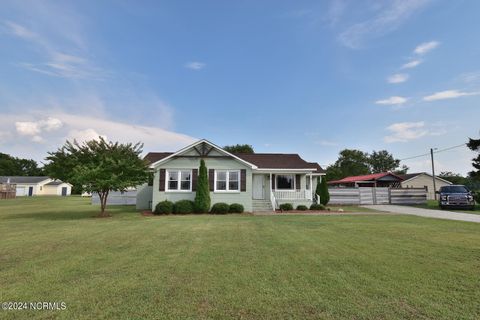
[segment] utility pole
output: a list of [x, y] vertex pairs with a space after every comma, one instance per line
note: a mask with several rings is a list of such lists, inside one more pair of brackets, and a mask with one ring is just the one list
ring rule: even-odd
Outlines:
[[435, 169], [434, 168], [434, 160], [433, 153], [434, 149], [432, 148], [430, 149], [431, 159], [432, 171], [433, 185], [434, 191], [433, 189], [434, 195], [434, 199], [437, 200], [436, 187]]

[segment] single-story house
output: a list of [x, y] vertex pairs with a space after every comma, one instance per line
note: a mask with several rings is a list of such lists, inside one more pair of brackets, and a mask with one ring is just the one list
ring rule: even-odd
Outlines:
[[[435, 196], [433, 183], [433, 179], [432, 175], [424, 172], [414, 173], [402, 175], [403, 180], [400, 185], [404, 188], [425, 188], [427, 192], [427, 199], [435, 199]], [[453, 183], [444, 179], [435, 176], [435, 186], [437, 191], [439, 191], [440, 187], [450, 185]]]
[[68, 183], [58, 180], [53, 179], [47, 176], [0, 176], [0, 184], [16, 184], [16, 196], [27, 196], [46, 195], [50, 195], [67, 196], [71, 194], [72, 185]]
[[317, 183], [325, 173], [318, 163], [307, 162], [297, 154], [265, 153], [243, 154], [233, 154], [206, 140], [202, 139], [176, 152], [151, 152], [145, 157], [154, 173], [153, 185], [137, 187], [137, 209], [153, 208], [161, 201], [168, 200], [173, 202], [185, 199], [194, 200], [196, 189], [200, 159], [204, 159], [208, 172], [210, 195], [212, 205], [219, 202], [242, 204], [247, 212], [258, 211], [269, 211], [283, 203], [310, 205], [315, 199], [315, 188]]
[[356, 176], [352, 176], [346, 177], [342, 179], [328, 182], [329, 185], [335, 187], [394, 187], [392, 188], [400, 187], [403, 180], [404, 179], [399, 176], [390, 172], [386, 172], [382, 173], [378, 173], [365, 175]]

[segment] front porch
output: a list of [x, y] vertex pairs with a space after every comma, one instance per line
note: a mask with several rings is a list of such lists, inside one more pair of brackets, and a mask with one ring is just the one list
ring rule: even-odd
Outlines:
[[[285, 203], [290, 203], [295, 207], [298, 205], [309, 205], [313, 203], [316, 198], [314, 195], [315, 191], [315, 187], [320, 176], [309, 172], [289, 171], [279, 172], [273, 171], [271, 172], [261, 172], [253, 173], [252, 186], [252, 198], [255, 203], [259, 204], [264, 203], [272, 210], [278, 209], [280, 204]], [[267, 207], [258, 205], [259, 211], [264, 211]]]

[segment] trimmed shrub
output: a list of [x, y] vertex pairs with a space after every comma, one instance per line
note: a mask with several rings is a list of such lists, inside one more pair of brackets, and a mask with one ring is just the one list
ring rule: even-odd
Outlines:
[[303, 211], [308, 210], [308, 207], [304, 205], [298, 205], [296, 209], [296, 210]]
[[232, 203], [234, 204], [230, 204], [229, 209], [229, 213], [242, 213], [244, 212], [244, 208], [243, 205], [236, 203]]
[[290, 203], [285, 203], [283, 204], [282, 204], [279, 206], [280, 210], [284, 211], [288, 211], [293, 210], [293, 205]]
[[225, 214], [229, 212], [229, 205], [225, 203], [215, 203], [212, 207], [210, 212], [214, 214]]
[[310, 206], [310, 210], [325, 210], [325, 206], [321, 204], [313, 204]]
[[194, 204], [194, 211], [197, 213], [205, 213], [209, 211], [211, 203], [210, 195], [207, 169], [205, 165], [205, 161], [201, 158], [198, 177], [196, 189], [196, 194]]
[[173, 212], [174, 206], [173, 202], [166, 200], [161, 202], [160, 202], [156, 205], [155, 209], [154, 214], [160, 215], [161, 214], [170, 214]]
[[476, 190], [478, 191], [474, 191], [472, 192], [474, 197], [475, 201], [480, 204], [480, 190]]
[[316, 194], [318, 194], [320, 198], [320, 203], [325, 206], [327, 205], [330, 199], [330, 197], [327, 183], [326, 178], [324, 175], [322, 178], [321, 176], [321, 182], [317, 184], [316, 190]]
[[179, 214], [189, 214], [194, 212], [194, 202], [189, 200], [179, 200], [181, 201], [177, 201], [174, 205], [174, 213]]

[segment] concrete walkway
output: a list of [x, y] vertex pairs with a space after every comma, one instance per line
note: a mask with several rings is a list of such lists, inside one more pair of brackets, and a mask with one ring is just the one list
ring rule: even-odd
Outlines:
[[480, 223], [480, 215], [451, 211], [437, 210], [418, 208], [409, 206], [391, 205], [365, 205], [361, 206], [364, 207], [376, 210], [394, 213], [401, 214], [406, 214], [419, 216], [426, 217], [443, 219], [452, 220], [456, 220]]

